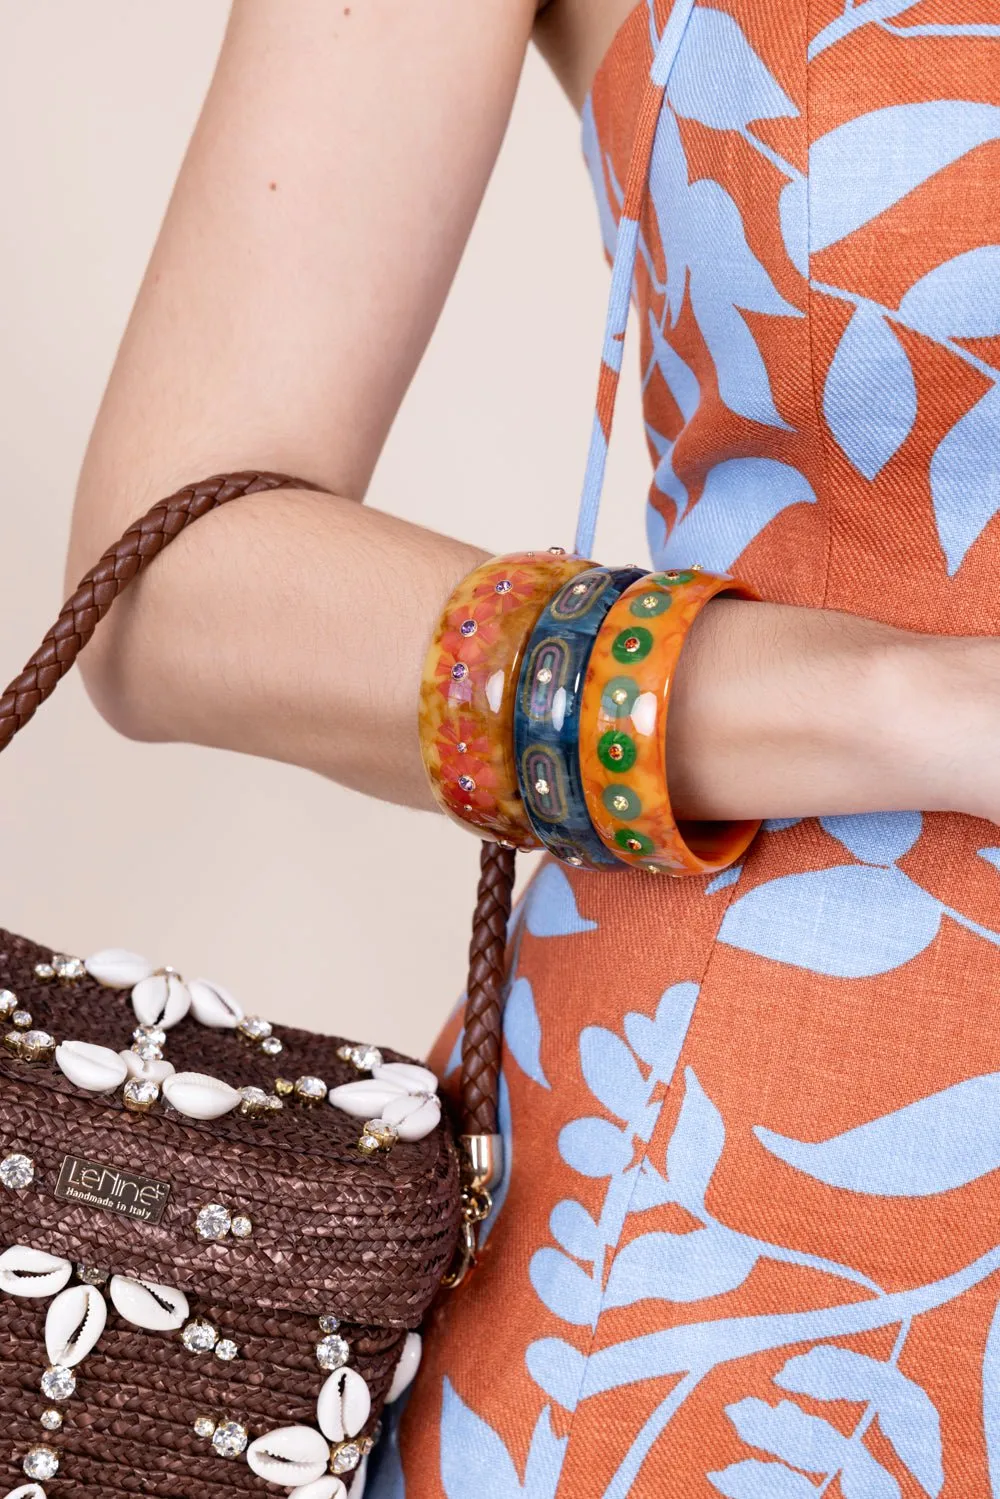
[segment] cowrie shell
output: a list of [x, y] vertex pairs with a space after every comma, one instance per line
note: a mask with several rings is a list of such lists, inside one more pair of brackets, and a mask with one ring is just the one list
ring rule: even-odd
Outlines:
[[[289, 1495], [287, 1499], [346, 1499], [348, 1491], [340, 1479], [334, 1476], [327, 1476], [307, 1485], [295, 1488]], [[361, 1499], [363, 1484], [360, 1489], [358, 1485], [361, 1474], [361, 1467], [355, 1473], [351, 1491], [353, 1499]]]
[[120, 989], [131, 988], [142, 980], [147, 978], [155, 971], [155, 965], [144, 957], [124, 949], [110, 948], [96, 953], [85, 960], [86, 971], [94, 978], [106, 986]]
[[132, 996], [133, 1010], [140, 1024], [170, 1029], [184, 1019], [190, 1007], [191, 999], [187, 986], [176, 974], [154, 974], [143, 979], [133, 987]]
[[386, 1397], [386, 1404], [396, 1400], [409, 1388], [417, 1372], [422, 1358], [422, 1340], [420, 1334], [411, 1331], [407, 1336]]
[[407, 1092], [436, 1094], [439, 1084], [437, 1076], [427, 1068], [407, 1063], [384, 1063], [373, 1070], [373, 1077], [383, 1082], [399, 1083]]
[[127, 1075], [127, 1068], [119, 1054], [107, 1047], [83, 1041], [70, 1040], [62, 1043], [56, 1048], [55, 1059], [57, 1066], [72, 1083], [86, 1091], [98, 1093], [111, 1092], [123, 1083]]
[[35, 1483], [30, 1483], [18, 1487], [8, 1492], [4, 1499], [46, 1499], [45, 1490], [39, 1485]]
[[115, 1275], [110, 1282], [109, 1295], [116, 1309], [125, 1320], [138, 1327], [155, 1331], [174, 1331], [184, 1325], [189, 1316], [189, 1303], [183, 1292], [160, 1284]]
[[328, 1444], [315, 1428], [300, 1426], [290, 1426], [273, 1431], [251, 1443], [246, 1452], [247, 1461], [252, 1470], [266, 1481], [290, 1488], [311, 1484], [325, 1475], [330, 1456]]
[[162, 1093], [172, 1107], [187, 1117], [204, 1120], [215, 1119], [229, 1112], [242, 1102], [242, 1094], [224, 1082], [199, 1073], [187, 1072], [173, 1074], [162, 1082]]
[[366, 1381], [356, 1370], [344, 1367], [331, 1374], [322, 1387], [317, 1404], [317, 1421], [323, 1434], [333, 1444], [355, 1436], [363, 1429], [371, 1410], [371, 1397]]
[[103, 1295], [96, 1287], [88, 1285], [76, 1285], [60, 1292], [49, 1308], [45, 1324], [45, 1340], [47, 1356], [51, 1365], [72, 1367], [79, 1363], [96, 1345], [105, 1328], [107, 1309]]
[[437, 1097], [422, 1098], [417, 1096], [407, 1095], [392, 1100], [383, 1107], [381, 1118], [395, 1128], [400, 1140], [413, 1141], [423, 1139], [438, 1126], [441, 1116], [441, 1105]]
[[373, 1079], [354, 1081], [331, 1088], [328, 1097], [331, 1104], [357, 1118], [368, 1119], [381, 1117], [384, 1108], [396, 1100], [410, 1097], [409, 1089], [398, 1083]]
[[234, 1029], [244, 1017], [244, 1011], [229, 991], [219, 985], [205, 979], [195, 979], [189, 983], [192, 1011], [196, 1020], [203, 1025], [214, 1028]]
[[72, 1264], [68, 1261], [38, 1250], [24, 1246], [13, 1246], [0, 1255], [0, 1290], [21, 1298], [47, 1298], [62, 1290], [72, 1275]]
[[131, 1049], [118, 1053], [126, 1068], [129, 1077], [143, 1079], [161, 1083], [176, 1072], [176, 1068], [167, 1060], [145, 1060]]

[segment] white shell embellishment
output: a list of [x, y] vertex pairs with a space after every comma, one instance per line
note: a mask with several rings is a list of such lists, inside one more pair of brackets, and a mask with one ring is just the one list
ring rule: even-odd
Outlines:
[[106, 986], [119, 989], [131, 988], [154, 973], [156, 967], [153, 963], [139, 955], [124, 949], [112, 948], [98, 952], [85, 960], [86, 970], [91, 976]]
[[39, 1485], [35, 1483], [28, 1483], [11, 1490], [4, 1499], [46, 1499], [45, 1490]]
[[62, 1290], [70, 1279], [73, 1268], [70, 1262], [42, 1251], [24, 1246], [13, 1246], [0, 1255], [0, 1290], [15, 1296], [25, 1298], [47, 1298]]
[[141, 980], [132, 990], [132, 1003], [135, 1014], [141, 1024], [170, 1029], [184, 1019], [191, 1005], [191, 997], [187, 985], [174, 973], [163, 974], [157, 973]]
[[422, 1340], [419, 1333], [409, 1332], [407, 1336], [386, 1397], [386, 1404], [395, 1401], [407, 1390], [415, 1377], [422, 1359]]
[[422, 1139], [438, 1125], [441, 1115], [441, 1106], [436, 1094], [438, 1084], [435, 1075], [427, 1069], [411, 1064], [391, 1063], [375, 1067], [372, 1078], [348, 1083], [330, 1089], [329, 1103], [355, 1117], [367, 1120], [381, 1120], [393, 1127], [400, 1139], [411, 1141]]
[[332, 1443], [339, 1443], [358, 1434], [366, 1423], [371, 1410], [371, 1399], [366, 1380], [355, 1370], [345, 1367], [332, 1373], [322, 1387], [317, 1404], [317, 1422], [325, 1437]]
[[145, 1060], [132, 1049], [118, 1053], [126, 1068], [129, 1077], [161, 1083], [176, 1072], [174, 1065], [163, 1059]]
[[100, 1291], [90, 1285], [76, 1285], [61, 1292], [49, 1307], [45, 1324], [45, 1341], [47, 1355], [51, 1366], [74, 1367], [96, 1346], [104, 1330], [107, 1314], [106, 1304]]
[[126, 1321], [140, 1328], [156, 1331], [173, 1331], [179, 1329], [189, 1318], [189, 1303], [183, 1292], [163, 1285], [115, 1275], [110, 1282], [109, 1294], [114, 1307]]
[[203, 1074], [192, 1072], [174, 1073], [163, 1081], [162, 1091], [169, 1104], [182, 1114], [195, 1119], [208, 1120], [218, 1118], [236, 1108], [242, 1101], [242, 1094], [226, 1083]]
[[[346, 1499], [347, 1491], [340, 1479], [334, 1476], [327, 1476], [307, 1485], [295, 1488], [289, 1495], [287, 1499]], [[356, 1499], [360, 1499], [361, 1491], [358, 1487], [358, 1479], [356, 1476], [351, 1490]]]
[[310, 1484], [324, 1476], [330, 1457], [328, 1444], [315, 1428], [301, 1426], [290, 1426], [273, 1431], [251, 1443], [245, 1456], [252, 1471], [267, 1481], [289, 1488]]
[[83, 1041], [71, 1040], [60, 1043], [55, 1052], [55, 1060], [58, 1067], [71, 1082], [86, 1091], [100, 1093], [111, 1092], [123, 1083], [127, 1075], [127, 1067], [120, 1055], [107, 1047]]
[[203, 979], [195, 979], [188, 984], [192, 1011], [196, 1020], [207, 1027], [225, 1029], [234, 1029], [244, 1017], [244, 1011], [229, 991], [217, 984]]

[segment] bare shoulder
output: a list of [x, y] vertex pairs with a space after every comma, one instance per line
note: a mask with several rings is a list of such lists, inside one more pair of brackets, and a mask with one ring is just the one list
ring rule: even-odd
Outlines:
[[635, 0], [548, 0], [537, 10], [534, 35], [537, 45], [576, 108], [581, 108], [600, 64], [619, 28], [634, 8]]

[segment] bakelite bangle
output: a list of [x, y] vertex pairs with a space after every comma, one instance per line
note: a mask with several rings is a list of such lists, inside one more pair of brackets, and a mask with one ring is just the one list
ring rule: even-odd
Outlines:
[[581, 773], [590, 820], [607, 849], [632, 867], [678, 875], [709, 875], [732, 864], [748, 846], [760, 825], [758, 821], [677, 823], [672, 813], [667, 780], [668, 711], [675, 670], [687, 632], [703, 606], [721, 593], [754, 600], [758, 596], [738, 579], [694, 570], [654, 573], [631, 585], [607, 613], [592, 652], [584, 686], [580, 730]]
[[563, 583], [593, 565], [556, 547], [549, 551], [524, 551], [492, 559], [471, 572], [452, 593], [425, 660], [420, 699], [420, 736], [424, 762], [436, 800], [449, 815], [486, 838], [527, 850], [542, 847], [531, 828], [520, 796], [513, 745], [514, 706], [524, 649], [543, 608]]
[[567, 864], [603, 870], [622, 869], [621, 859], [609, 852], [594, 830], [588, 812], [580, 772], [578, 749], [582, 684], [593, 644], [608, 610], [629, 585], [644, 575], [642, 569], [631, 567], [614, 570], [598, 566], [565, 583], [543, 611], [528, 642], [515, 705], [514, 724], [515, 752], [524, 807], [536, 835], [552, 854]]

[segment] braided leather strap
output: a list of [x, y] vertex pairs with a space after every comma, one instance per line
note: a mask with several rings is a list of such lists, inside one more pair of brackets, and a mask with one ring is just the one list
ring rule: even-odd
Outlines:
[[[224, 504], [247, 495], [285, 488], [323, 492], [321, 486], [292, 476], [268, 472], [246, 471], [219, 475], [185, 487], [155, 505], [129, 528], [79, 583], [40, 646], [0, 697], [0, 751], [23, 728], [71, 667], [120, 592], [189, 524]], [[496, 1123], [506, 939], [514, 871], [514, 851], [485, 843], [471, 946], [465, 1045], [463, 1056], [463, 1125], [466, 1133], [495, 1133]]]
[[462, 1059], [462, 1106], [463, 1134], [496, 1134], [502, 1015], [505, 997], [506, 942], [514, 879], [516, 850], [493, 843], [484, 843], [481, 856], [481, 873], [473, 922]]

